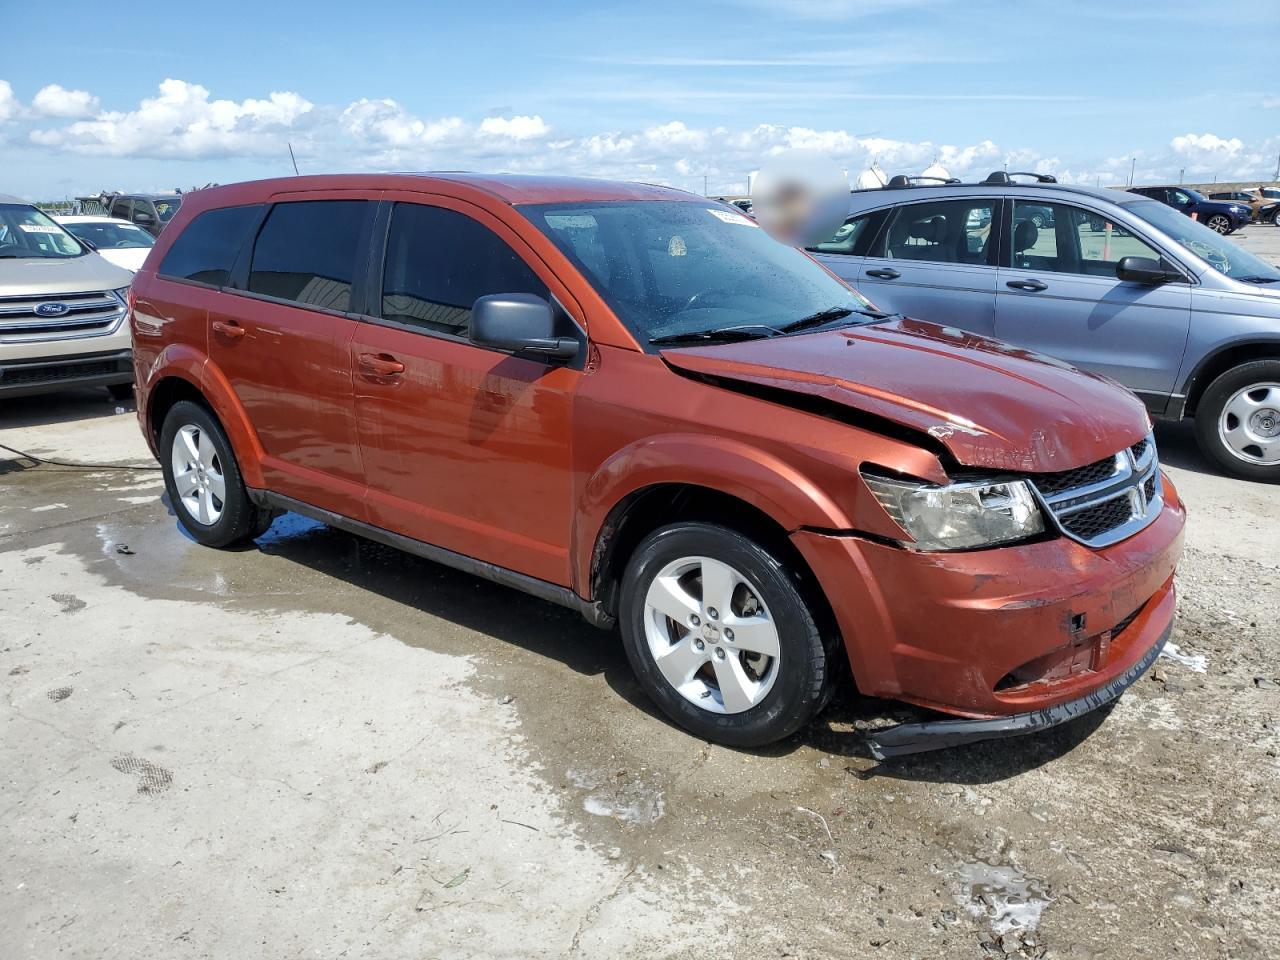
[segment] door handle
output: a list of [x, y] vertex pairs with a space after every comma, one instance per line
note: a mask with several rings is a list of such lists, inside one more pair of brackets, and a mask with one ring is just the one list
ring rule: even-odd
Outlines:
[[1006, 285], [1010, 288], [1036, 292], [1046, 290], [1048, 285], [1041, 281], [1032, 279], [1026, 280], [1014, 280], [1008, 281]]
[[405, 364], [386, 354], [371, 354], [365, 353], [359, 355], [359, 363], [362, 373], [369, 376], [380, 377], [389, 377], [398, 375], [403, 373], [405, 369]]
[[245, 328], [241, 326], [235, 321], [227, 321], [217, 320], [212, 323], [213, 331], [231, 339], [238, 339], [243, 337], [246, 332]]
[[900, 272], [891, 268], [867, 269], [866, 275], [874, 278], [888, 280], [896, 279], [901, 276]]

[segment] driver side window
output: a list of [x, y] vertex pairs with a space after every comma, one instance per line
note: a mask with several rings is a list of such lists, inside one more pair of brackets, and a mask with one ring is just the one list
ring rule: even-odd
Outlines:
[[1136, 256], [1160, 260], [1159, 253], [1129, 231], [1100, 214], [1067, 204], [1030, 204], [1023, 201], [1014, 201], [1013, 258], [1014, 268], [1115, 278], [1116, 264], [1125, 256]]

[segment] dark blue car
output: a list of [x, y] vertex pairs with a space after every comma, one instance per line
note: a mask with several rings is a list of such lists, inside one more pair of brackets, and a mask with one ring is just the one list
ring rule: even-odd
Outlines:
[[1157, 186], [1131, 188], [1131, 192], [1158, 200], [1194, 218], [1216, 232], [1224, 235], [1232, 233], [1250, 223], [1253, 210], [1246, 204], [1230, 201], [1211, 200], [1195, 190], [1183, 187]]

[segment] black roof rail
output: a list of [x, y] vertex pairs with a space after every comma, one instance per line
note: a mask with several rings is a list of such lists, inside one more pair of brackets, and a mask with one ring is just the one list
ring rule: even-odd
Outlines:
[[927, 181], [945, 184], [958, 184], [962, 182], [957, 178], [947, 178], [927, 176], [909, 176], [900, 174], [891, 177], [887, 183], [885, 188], [903, 188], [912, 186], [923, 181]]
[[1018, 176], [1033, 177], [1037, 183], [1048, 184], [1057, 184], [1055, 176], [1033, 172], [1019, 171], [1007, 172], [1002, 170], [992, 172], [986, 179], [982, 181], [982, 185], [993, 186], [1007, 186], [1013, 183], [1012, 178]]

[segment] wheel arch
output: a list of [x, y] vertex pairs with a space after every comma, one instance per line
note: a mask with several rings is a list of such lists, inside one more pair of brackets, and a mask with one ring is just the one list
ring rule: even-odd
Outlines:
[[1270, 339], [1252, 339], [1223, 345], [1200, 361], [1188, 379], [1184, 391], [1186, 399], [1183, 415], [1194, 416], [1199, 402], [1208, 386], [1225, 372], [1244, 363], [1262, 359], [1280, 359], [1280, 338]]
[[196, 365], [180, 362], [172, 362], [165, 365], [150, 378], [146, 399], [145, 428], [146, 438], [159, 458], [159, 434], [168, 411], [178, 402], [187, 400], [205, 407], [217, 418], [227, 435], [246, 486], [260, 488], [265, 486], [261, 465], [264, 452], [252, 427], [230, 384], [217, 368], [205, 361]]

